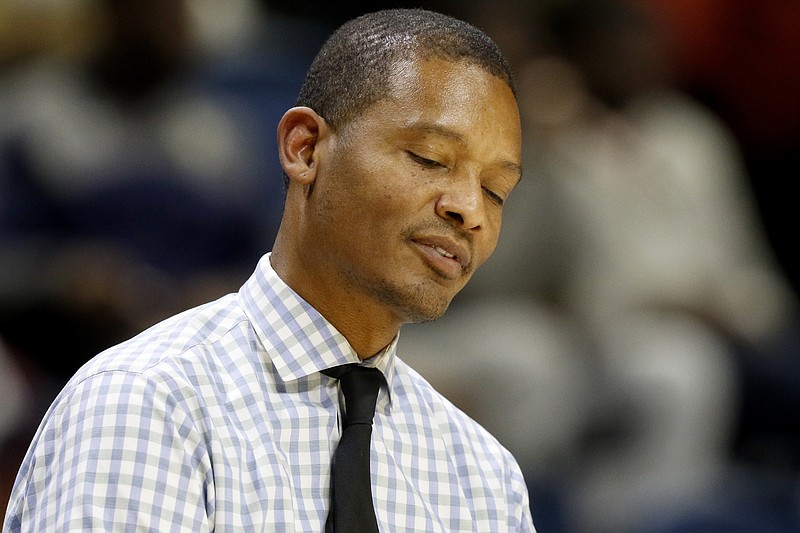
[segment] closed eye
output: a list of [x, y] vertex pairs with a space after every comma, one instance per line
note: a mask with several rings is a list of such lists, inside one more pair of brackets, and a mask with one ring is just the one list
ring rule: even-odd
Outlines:
[[484, 187], [483, 190], [485, 194], [489, 197], [491, 201], [502, 207], [505, 201], [505, 199], [496, 193]]
[[407, 151], [407, 153], [412, 160], [418, 164], [426, 168], [446, 168], [446, 165], [439, 162], [419, 155], [411, 151]]

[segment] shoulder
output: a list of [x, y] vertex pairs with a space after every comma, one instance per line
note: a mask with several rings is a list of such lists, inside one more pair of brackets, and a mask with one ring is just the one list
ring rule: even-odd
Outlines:
[[218, 300], [183, 312], [154, 325], [132, 338], [102, 352], [91, 359], [68, 381], [54, 401], [44, 418], [42, 427], [68, 427], [74, 424], [96, 428], [144, 427], [158, 422], [173, 423], [182, 418], [194, 418], [193, 424], [202, 421], [204, 406], [213, 401], [213, 383], [225, 380], [224, 371], [232, 368], [225, 364], [226, 351], [235, 352], [232, 346], [247, 346], [246, 340], [231, 337], [247, 337], [247, 324], [232, 294]]
[[[22, 463], [9, 500], [8, 518], [10, 525], [27, 531], [70, 530], [90, 527], [109, 531], [122, 513], [155, 530], [193, 528], [206, 517], [205, 496], [214, 479], [207, 441], [208, 428], [198, 409], [192, 412], [191, 399], [183, 398], [180, 388], [171, 389], [169, 384], [142, 373], [115, 370], [95, 373], [64, 388], [44, 418]], [[160, 513], [163, 508], [178, 510], [170, 516]], [[199, 502], [198, 505], [186, 505], [187, 501]]]
[[397, 419], [396, 423], [415, 435], [410, 441], [419, 443], [420, 449], [413, 452], [419, 456], [438, 457], [437, 451], [443, 451], [442, 457], [446, 457], [446, 462], [437, 466], [443, 472], [448, 472], [447, 480], [458, 487], [458, 493], [467, 495], [474, 520], [483, 525], [482, 530], [533, 531], [527, 489], [521, 470], [515, 458], [491, 433], [440, 393], [419, 373], [398, 358], [395, 363], [395, 373], [392, 385], [392, 417]]
[[74, 376], [69, 384], [74, 384], [104, 372], [126, 372], [136, 374], [157, 373], [161, 369], [180, 367], [193, 364], [202, 364], [202, 352], [214, 351], [219, 344], [224, 342], [245, 343], [248, 329], [247, 319], [238, 305], [235, 295], [227, 295], [216, 301], [187, 310], [154, 325], [128, 340], [106, 350], [91, 359]]
[[110, 413], [139, 414], [124, 421], [129, 425], [148, 419], [171, 421], [185, 416], [200, 431], [204, 431], [208, 408], [224, 402], [228, 383], [239, 381], [246, 360], [252, 368], [260, 363], [259, 354], [252, 349], [254, 333], [237, 304], [235, 296], [230, 295], [208, 304], [183, 312], [155, 325], [129, 340], [105, 350], [86, 363], [61, 390], [45, 418], [45, 423], [80, 419], [94, 427], [101, 427], [100, 420], [85, 420], [91, 411], [87, 407], [97, 408], [97, 416], [105, 417]]
[[[130, 473], [137, 477], [136, 485], [151, 487], [178, 487], [201, 503], [212, 478], [209, 443], [213, 441], [215, 425], [209, 414], [225, 401], [224, 390], [226, 383], [236, 380], [224, 374], [233, 371], [234, 363], [226, 366], [226, 353], [233, 359], [246, 357], [247, 350], [238, 349], [243, 355], [237, 356], [235, 346], [246, 346], [247, 325], [237, 308], [235, 297], [225, 297], [217, 301], [182, 313], [157, 324], [128, 341], [104, 351], [91, 360], [66, 384], [45, 415], [22, 464], [12, 494], [10, 513], [29, 516], [32, 524], [54, 520], [51, 510], [64, 505], [64, 515], [56, 518], [68, 529], [85, 518], [82, 513], [91, 511], [81, 501], [89, 502], [83, 491], [98, 495], [119, 494], [114, 508], [136, 509], [142, 519], [161, 524], [153, 530], [163, 530], [156, 508], [134, 494], [125, 492], [131, 481]], [[195, 509], [184, 506], [186, 515], [175, 516], [183, 524], [192, 523], [206, 511], [200, 506]], [[158, 489], [163, 501], [180, 509], [180, 494]]]
[[454, 454], [475, 457], [478, 461], [486, 459], [503, 464], [505, 468], [518, 469], [516, 461], [511, 454], [491, 433], [443, 395], [424, 377], [398, 357], [395, 368], [395, 381], [393, 385], [393, 402], [398, 402], [395, 408], [409, 412], [416, 413], [420, 420], [434, 427], [452, 448]]

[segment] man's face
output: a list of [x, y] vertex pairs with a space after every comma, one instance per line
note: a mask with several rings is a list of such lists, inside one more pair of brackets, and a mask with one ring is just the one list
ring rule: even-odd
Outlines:
[[335, 283], [348, 299], [340, 304], [358, 308], [361, 302], [376, 303], [401, 322], [417, 322], [439, 318], [476, 269], [493, 253], [501, 226], [502, 204], [520, 178], [520, 128], [517, 104], [509, 87], [500, 79], [466, 63], [435, 59], [404, 62], [394, 77], [390, 96], [375, 104], [331, 137], [330, 149], [321, 161], [308, 204], [316, 221], [313, 239], [313, 259], [328, 264], [326, 286]]

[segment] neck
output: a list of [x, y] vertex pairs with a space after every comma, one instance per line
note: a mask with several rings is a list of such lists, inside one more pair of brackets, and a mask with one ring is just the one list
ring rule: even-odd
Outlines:
[[399, 332], [402, 322], [389, 310], [368, 298], [355, 294], [351, 294], [345, 287], [335, 284], [321, 282], [321, 280], [336, 280], [336, 276], [325, 272], [325, 268], [315, 261], [307, 261], [296, 251], [302, 247], [288, 245], [286, 238], [279, 232], [271, 256], [271, 265], [281, 279], [311, 305], [337, 329], [347, 340], [359, 358], [363, 360], [373, 356], [389, 345]]

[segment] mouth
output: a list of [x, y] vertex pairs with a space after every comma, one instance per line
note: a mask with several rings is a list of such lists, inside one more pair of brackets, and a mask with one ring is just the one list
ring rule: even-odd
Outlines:
[[448, 237], [433, 236], [417, 237], [411, 240], [415, 248], [429, 266], [439, 275], [447, 279], [454, 280], [460, 278], [467, 269], [471, 260], [471, 255], [468, 247]]

